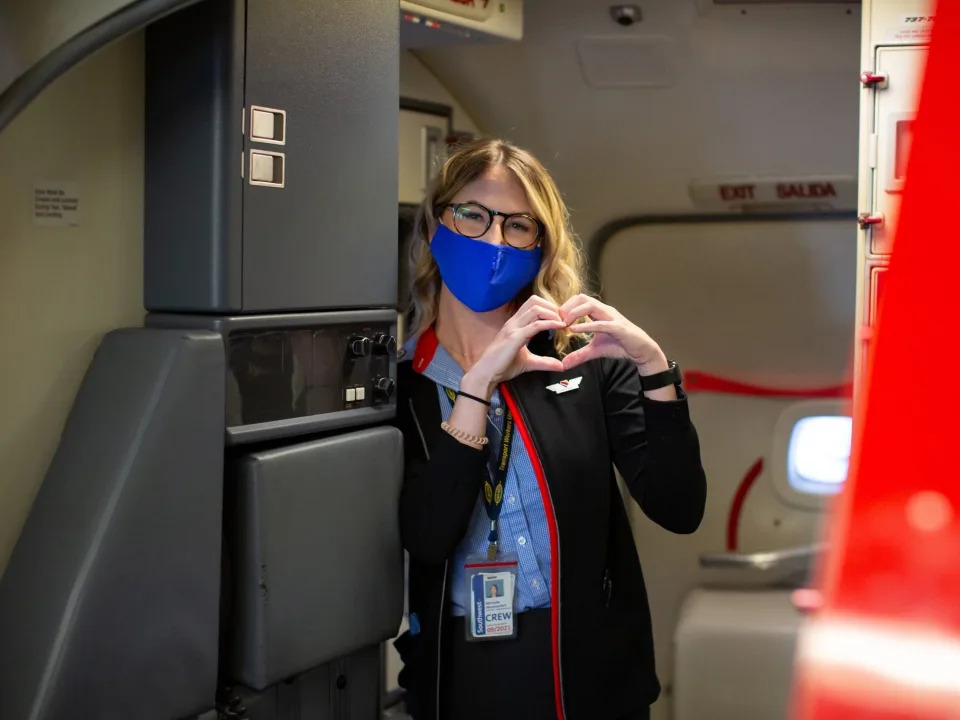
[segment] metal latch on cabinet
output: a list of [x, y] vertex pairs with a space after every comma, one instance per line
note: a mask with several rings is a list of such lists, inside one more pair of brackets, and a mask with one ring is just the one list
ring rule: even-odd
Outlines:
[[873, 214], [865, 213], [859, 215], [857, 219], [860, 228], [863, 230], [873, 227], [881, 226], [884, 222], [884, 215], [880, 213]]

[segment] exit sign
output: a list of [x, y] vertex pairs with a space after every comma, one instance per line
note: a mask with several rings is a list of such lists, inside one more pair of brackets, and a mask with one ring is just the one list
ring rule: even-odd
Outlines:
[[697, 180], [690, 183], [689, 192], [691, 199], [696, 206], [712, 209], [757, 210], [805, 210], [810, 211], [855, 210], [857, 206], [857, 181], [855, 177], [841, 176], [821, 176], [817, 177], [781, 177], [727, 178], [708, 180]]

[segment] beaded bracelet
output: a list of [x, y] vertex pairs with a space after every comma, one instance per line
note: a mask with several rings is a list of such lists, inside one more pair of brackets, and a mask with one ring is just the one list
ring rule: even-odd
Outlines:
[[441, 423], [441, 428], [450, 435], [460, 440], [464, 440], [470, 443], [485, 446], [489, 441], [486, 436], [473, 435], [452, 426], [445, 421]]

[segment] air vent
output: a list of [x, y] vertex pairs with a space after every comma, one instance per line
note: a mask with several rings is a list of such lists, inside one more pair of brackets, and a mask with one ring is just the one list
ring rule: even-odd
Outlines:
[[667, 87], [674, 84], [674, 61], [675, 51], [673, 39], [665, 36], [635, 37], [590, 37], [581, 39], [577, 45], [578, 56], [583, 76], [589, 85], [600, 88]]

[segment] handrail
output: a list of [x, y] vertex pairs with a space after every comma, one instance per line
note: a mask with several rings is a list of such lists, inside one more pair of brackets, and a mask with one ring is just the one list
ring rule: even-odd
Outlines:
[[600, 269], [602, 254], [608, 242], [621, 231], [639, 226], [716, 223], [721, 224], [734, 223], [800, 221], [824, 221], [847, 220], [853, 221], [857, 218], [856, 210], [835, 210], [816, 212], [802, 212], [785, 208], [782, 212], [746, 213], [737, 212], [657, 213], [634, 215], [617, 218], [608, 222], [595, 232], [587, 245], [588, 257], [588, 280], [599, 297], [603, 295], [600, 274]]
[[[52, 47], [21, 74], [7, 87], [0, 89], [0, 132], [45, 88], [65, 72], [108, 44], [173, 12], [195, 3], [200, 0], [130, 0], [72, 36], [63, 38], [59, 45]], [[60, 1], [28, 6], [30, 12], [23, 15], [26, 19], [18, 27], [6, 28], [12, 33], [27, 34], [41, 30], [45, 33], [50, 30], [42, 24], [56, 25], [57, 19], [49, 16], [58, 12], [73, 13], [72, 2]]]
[[811, 545], [766, 552], [744, 553], [719, 553], [702, 555], [699, 559], [700, 566], [706, 568], [735, 569], [764, 572], [771, 571], [791, 571], [800, 572], [808, 570], [812, 560], [820, 554], [826, 551], [827, 547], [825, 543], [816, 543]]

